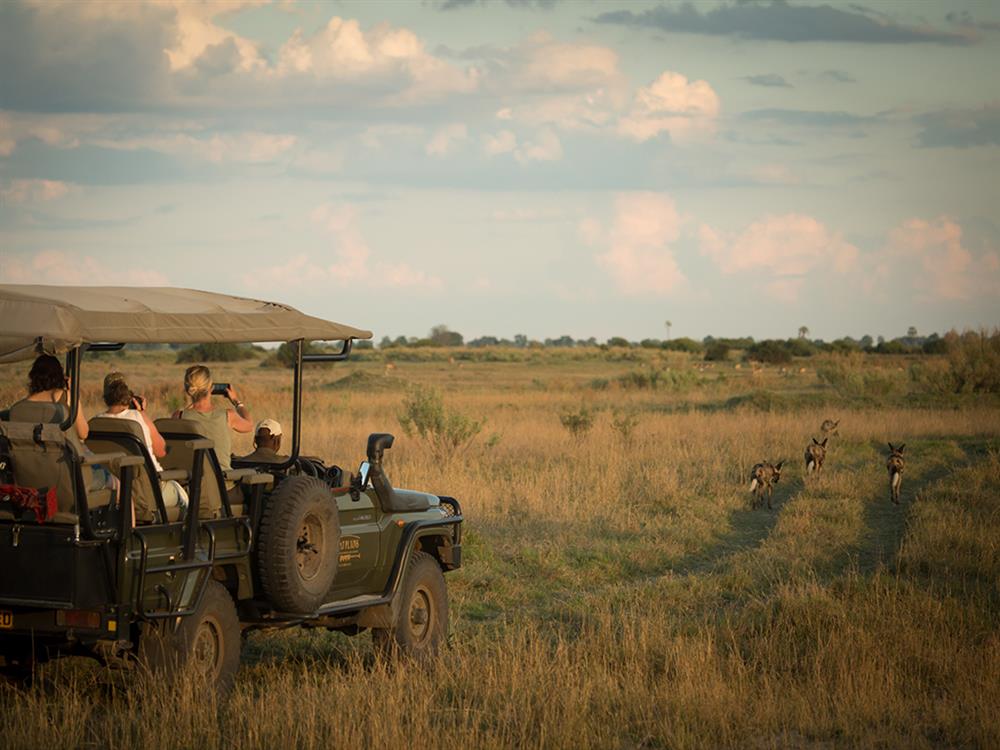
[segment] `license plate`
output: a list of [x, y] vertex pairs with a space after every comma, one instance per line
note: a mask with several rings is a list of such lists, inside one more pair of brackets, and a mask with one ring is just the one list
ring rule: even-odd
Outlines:
[[13, 613], [9, 611], [0, 610], [0, 629], [13, 629]]

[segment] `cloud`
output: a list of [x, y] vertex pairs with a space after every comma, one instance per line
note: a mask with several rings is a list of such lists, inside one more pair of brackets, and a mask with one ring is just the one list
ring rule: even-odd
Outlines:
[[650, 86], [640, 88], [636, 93], [631, 109], [618, 123], [618, 133], [638, 141], [645, 141], [665, 131], [674, 141], [685, 141], [714, 132], [716, 119], [720, 109], [719, 99], [712, 87], [704, 80], [689, 81], [683, 74], [665, 71]]
[[[479, 6], [485, 6], [489, 0], [445, 0], [437, 5], [438, 8], [443, 11], [450, 11], [469, 8]], [[502, 0], [508, 7], [515, 8], [529, 8], [550, 9], [556, 5], [557, 0]]]
[[96, 139], [91, 142], [104, 148], [129, 151], [148, 150], [178, 156], [192, 157], [214, 163], [266, 163], [273, 162], [292, 148], [297, 142], [296, 137], [288, 134], [277, 134], [254, 132], [239, 133], [224, 133], [191, 135], [183, 133], [112, 139]]
[[546, 128], [537, 132], [531, 140], [521, 142], [511, 130], [501, 130], [495, 134], [486, 136], [483, 143], [484, 151], [487, 155], [493, 157], [505, 154], [511, 154], [521, 164], [539, 161], [555, 161], [561, 159], [563, 154], [561, 141], [552, 130]]
[[365, 32], [358, 21], [334, 16], [321, 29], [309, 36], [299, 28], [279, 51], [276, 72], [279, 78], [303, 77], [316, 80], [382, 83], [380, 88], [389, 87], [404, 101], [418, 101], [445, 93], [468, 92], [478, 88], [477, 72], [473, 69], [464, 70], [447, 63], [427, 52], [422, 41], [409, 29], [382, 23]]
[[251, 291], [278, 286], [296, 289], [338, 286], [342, 287], [363, 282], [368, 288], [411, 288], [423, 290], [441, 290], [445, 285], [440, 278], [412, 266], [405, 262], [371, 261], [371, 252], [360, 230], [358, 209], [354, 206], [328, 203], [316, 207], [310, 214], [310, 220], [332, 243], [331, 254], [321, 259], [302, 252], [278, 264], [249, 271], [242, 278], [244, 286]]
[[877, 117], [860, 115], [843, 111], [826, 111], [767, 108], [747, 111], [741, 114], [741, 119], [750, 122], [762, 121], [780, 123], [800, 127], [830, 128], [841, 127], [856, 127], [877, 121]]
[[995, 102], [976, 109], [959, 109], [928, 113], [917, 117], [916, 122], [921, 128], [918, 137], [918, 142], [921, 146], [930, 148], [943, 147], [965, 148], [1000, 145], [1000, 103]]
[[889, 233], [885, 249], [879, 258], [874, 271], [875, 285], [881, 286], [901, 280], [918, 290], [925, 298], [949, 300], [967, 300], [977, 296], [994, 296], [1000, 293], [1000, 262], [995, 251], [987, 251], [978, 258], [963, 244], [963, 229], [952, 217], [942, 216], [932, 220], [913, 218], [903, 222]]
[[448, 154], [451, 150], [454, 144], [468, 139], [468, 127], [463, 123], [453, 123], [443, 127], [437, 131], [425, 147], [425, 151], [428, 155], [437, 156], [443, 156]]
[[857, 5], [837, 8], [827, 5], [799, 5], [780, 0], [768, 3], [740, 2], [736, 4], [726, 3], [703, 12], [689, 2], [676, 6], [661, 5], [638, 12], [619, 10], [602, 13], [594, 20], [598, 23], [654, 29], [667, 32], [725, 36], [749, 39], [791, 42], [843, 42], [873, 44], [933, 43], [951, 45], [973, 44], [976, 37], [967, 30], [956, 31], [930, 27], [911, 26], [895, 22], [883, 15], [877, 15]]
[[762, 273], [768, 276], [795, 277], [819, 270], [830, 270], [844, 274], [855, 266], [859, 251], [855, 246], [845, 241], [840, 234], [830, 231], [820, 221], [800, 213], [765, 217], [754, 222], [738, 233], [724, 233], [705, 225], [700, 226], [699, 235], [702, 253], [707, 256], [725, 273]]
[[765, 87], [791, 87], [791, 85], [783, 76], [776, 74], [758, 74], [758, 75], [743, 76], [744, 80], [753, 85]]
[[819, 74], [819, 78], [836, 83], [855, 83], [858, 81], [851, 74], [845, 71], [833, 69], [823, 71]]
[[0, 205], [6, 202], [15, 203], [32, 203], [45, 202], [57, 199], [69, 193], [69, 184], [60, 181], [40, 179], [24, 179], [22, 180], [14, 180], [6, 187], [0, 187]]
[[72, 285], [95, 284], [138, 286], [162, 286], [170, 284], [169, 279], [162, 273], [145, 268], [125, 269], [118, 267], [110, 268], [101, 261], [89, 256], [49, 250], [18, 257], [14, 255], [0, 256], [0, 277], [12, 283], [68, 284]]
[[610, 274], [619, 290], [630, 295], [662, 295], [671, 292], [687, 281], [677, 264], [671, 246], [680, 236], [682, 220], [672, 199], [665, 194], [642, 192], [622, 194], [616, 199], [614, 220], [607, 233], [594, 219], [585, 219], [580, 225], [580, 236], [589, 244], [605, 244], [607, 249], [595, 256], [597, 264]]
[[542, 92], [590, 90], [613, 84], [619, 75], [617, 52], [607, 47], [593, 44], [559, 42], [546, 33], [540, 31], [508, 53], [505, 87], [521, 92]]

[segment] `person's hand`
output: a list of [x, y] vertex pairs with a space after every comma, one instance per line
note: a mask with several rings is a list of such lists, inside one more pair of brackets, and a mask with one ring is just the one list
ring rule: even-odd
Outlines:
[[239, 399], [237, 394], [234, 388], [231, 385], [226, 388], [226, 397], [234, 404], [238, 403]]
[[141, 412], [145, 412], [147, 402], [144, 396], [133, 396], [131, 400], [133, 408], [134, 408]]

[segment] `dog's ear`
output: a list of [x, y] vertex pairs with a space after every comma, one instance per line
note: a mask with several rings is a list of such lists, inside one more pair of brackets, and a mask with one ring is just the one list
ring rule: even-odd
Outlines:
[[900, 454], [902, 454], [905, 448], [905, 444], [901, 444], [897, 449]]
[[782, 459], [781, 461], [777, 462], [774, 466], [775, 469], [780, 471], [781, 468], [784, 462]]
[[826, 446], [828, 442], [828, 438], [824, 438], [824, 440], [819, 444], [823, 447], [825, 447]]
[[813, 443], [817, 445], [821, 445], [818, 440], [814, 437], [813, 436], [812, 441]]
[[889, 447], [891, 452], [895, 452], [896, 449], [893, 446], [891, 442], [888, 443], [888, 447]]

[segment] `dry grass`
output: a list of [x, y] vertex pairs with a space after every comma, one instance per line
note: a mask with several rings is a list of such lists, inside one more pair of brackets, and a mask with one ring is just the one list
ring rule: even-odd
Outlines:
[[[397, 429], [403, 382], [433, 383], [444, 391], [448, 405], [488, 423], [472, 449], [441, 466], [417, 440], [399, 440], [387, 459], [395, 483], [455, 495], [466, 510], [465, 568], [448, 576], [452, 607], [452, 646], [430, 670], [375, 661], [367, 638], [301, 630], [249, 636], [235, 694], [227, 706], [217, 707], [191, 682], [175, 691], [142, 687], [131, 674], [53, 663], [30, 691], [0, 688], [0, 733], [7, 747], [384, 747], [388, 746], [625, 748], [648, 747], [995, 747], [1000, 745], [1000, 632], [1000, 407], [983, 399], [945, 408], [874, 407], [866, 400], [816, 407], [830, 393], [809, 373], [707, 373], [695, 388], [651, 391], [619, 388], [614, 379], [638, 365], [593, 359], [529, 363], [401, 363], [386, 382], [379, 362], [310, 371], [304, 437], [307, 450], [351, 467], [361, 458], [367, 432]], [[242, 383], [254, 416], [285, 416], [289, 397], [287, 373], [257, 369], [250, 364], [218, 367], [217, 379]], [[775, 493], [775, 511], [749, 511], [746, 479], [754, 462], [784, 457], [788, 463]], [[168, 404], [182, 368], [133, 359], [120, 363], [156, 404]], [[822, 475], [805, 482], [802, 451], [824, 418], [842, 418]], [[890, 504], [883, 458], [886, 440], [908, 443], [902, 506]], [[583, 439], [571, 438], [558, 416], [583, 404], [597, 412], [595, 426]], [[615, 410], [636, 413], [639, 422], [628, 442], [611, 426]], [[729, 400], [752, 391], [767, 394], [772, 412], [734, 405]], [[368, 373], [351, 388], [325, 386], [351, 372]], [[111, 365], [89, 364], [91, 381]], [[596, 390], [594, 378], [614, 384]]]

